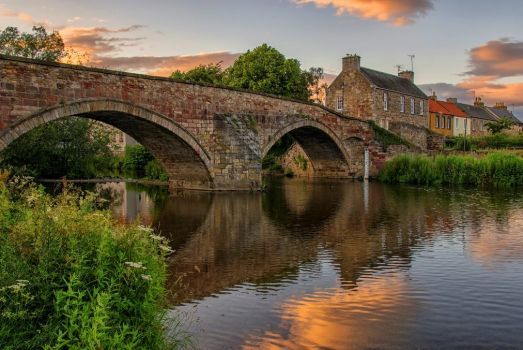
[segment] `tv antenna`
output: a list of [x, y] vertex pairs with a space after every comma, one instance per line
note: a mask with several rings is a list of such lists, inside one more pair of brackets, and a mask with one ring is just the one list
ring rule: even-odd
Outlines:
[[397, 68], [398, 73], [400, 73], [403, 67], [402, 65], [398, 64], [394, 66]]
[[412, 54], [407, 55], [410, 57], [411, 63], [411, 71], [414, 72], [414, 60], [415, 56], [416, 55]]

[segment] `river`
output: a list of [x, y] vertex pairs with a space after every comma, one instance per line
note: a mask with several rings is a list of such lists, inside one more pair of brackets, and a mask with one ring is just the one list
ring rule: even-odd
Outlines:
[[170, 261], [171, 314], [183, 320], [183, 329], [191, 334], [195, 345], [201, 349], [286, 349], [523, 348], [523, 193], [515, 191], [494, 192], [465, 189], [409, 187], [347, 181], [310, 181], [295, 179], [271, 179], [266, 193], [227, 193], [181, 192], [169, 194], [165, 188], [121, 183], [97, 185], [97, 189], [113, 194], [112, 212], [123, 221], [134, 220], [138, 214], [142, 221], [152, 225], [168, 237], [175, 252]]

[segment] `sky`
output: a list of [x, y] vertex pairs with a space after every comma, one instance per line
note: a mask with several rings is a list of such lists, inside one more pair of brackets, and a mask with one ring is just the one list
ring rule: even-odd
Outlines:
[[82, 53], [83, 61], [86, 65], [165, 76], [177, 69], [186, 70], [201, 64], [222, 62], [225, 67], [233, 63], [240, 54], [263, 43], [267, 43], [276, 48], [288, 57], [297, 58], [305, 70], [309, 67], [323, 67], [329, 78], [339, 73], [343, 55], [357, 53], [362, 57], [362, 66], [394, 74], [399, 64], [405, 69], [411, 69], [409, 54], [414, 55], [415, 82], [429, 95], [434, 90], [438, 98], [457, 97], [462, 101], [470, 102], [474, 96], [482, 97], [488, 105], [503, 102], [521, 118], [523, 111], [523, 0], [252, 0], [125, 0], [64, 1], [60, 0], [0, 0], [0, 28], [15, 26], [27, 32], [34, 25], [44, 25], [50, 30], [59, 31], [68, 47]]

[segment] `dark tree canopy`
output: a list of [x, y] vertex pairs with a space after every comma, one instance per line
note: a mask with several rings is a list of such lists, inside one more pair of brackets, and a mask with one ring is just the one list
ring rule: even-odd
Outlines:
[[320, 81], [323, 77], [323, 68], [312, 68], [308, 71], [301, 70], [299, 61], [295, 59], [288, 59], [280, 52], [266, 43], [254, 49], [248, 51], [239, 57], [231, 67], [223, 70], [220, 63], [199, 66], [186, 72], [176, 71], [172, 73], [171, 78], [180, 80], [226, 86], [292, 98], [307, 101], [311, 100], [316, 101], [321, 88]]
[[59, 33], [56, 30], [49, 34], [43, 26], [34, 26], [31, 33], [20, 32], [17, 27], [6, 27], [0, 34], [0, 53], [5, 55], [18, 56], [48, 61], [58, 61], [67, 55], [64, 43]]
[[191, 81], [191, 82], [212, 84], [219, 85], [223, 83], [223, 71], [221, 67], [221, 62], [216, 64], [200, 65], [186, 72], [182, 72], [179, 70], [177, 70], [171, 74], [171, 78], [178, 80]]
[[284, 55], [274, 48], [266, 44], [264, 44], [254, 49], [248, 51], [237, 59], [234, 64], [225, 71], [224, 78], [224, 83], [228, 86], [266, 93], [303, 100], [309, 100], [309, 91], [308, 87], [311, 82], [309, 72], [302, 71], [298, 60], [294, 59], [287, 59]]

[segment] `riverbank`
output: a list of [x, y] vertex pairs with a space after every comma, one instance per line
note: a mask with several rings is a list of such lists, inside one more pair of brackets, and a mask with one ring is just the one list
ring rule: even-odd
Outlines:
[[482, 186], [491, 186], [504, 188], [523, 187], [523, 158], [508, 152], [495, 152], [487, 154], [483, 157], [466, 155], [442, 155], [430, 156], [405, 154], [399, 155], [388, 161], [378, 176], [379, 180], [388, 183], [405, 183], [421, 185], [459, 185]]
[[144, 178], [140, 179], [124, 178], [95, 178], [91, 179], [38, 179], [37, 181], [41, 183], [64, 183], [62, 182], [71, 183], [117, 183], [121, 182], [130, 183], [134, 183], [147, 185], [164, 186], [168, 186], [170, 182], [166, 181], [146, 179]]
[[99, 210], [96, 198], [92, 195], [67, 188], [60, 195], [53, 197], [34, 185], [17, 177], [5, 184], [0, 180], [0, 337], [3, 348], [96, 348], [157, 349], [176, 348], [179, 343], [179, 339], [168, 339], [164, 333], [165, 308], [166, 258], [171, 251], [164, 238], [154, 235], [152, 230], [137, 224], [121, 225], [116, 223], [109, 212]]

